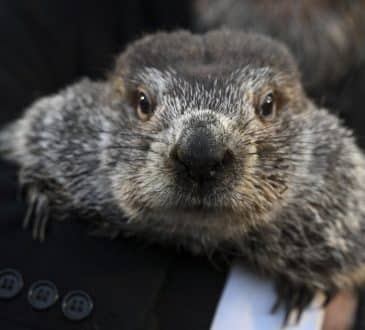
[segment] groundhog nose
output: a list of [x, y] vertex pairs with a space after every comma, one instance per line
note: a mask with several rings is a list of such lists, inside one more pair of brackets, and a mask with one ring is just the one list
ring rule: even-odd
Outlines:
[[170, 155], [175, 161], [182, 165], [183, 165], [190, 177], [199, 182], [208, 180], [212, 178], [227, 165], [232, 161], [232, 152], [222, 143], [218, 142], [210, 132], [203, 128], [201, 129], [197, 129], [191, 134], [183, 135], [177, 142]]

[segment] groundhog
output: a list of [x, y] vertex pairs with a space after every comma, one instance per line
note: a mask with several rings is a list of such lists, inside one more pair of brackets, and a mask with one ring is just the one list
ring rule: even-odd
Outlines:
[[294, 58], [283, 44], [261, 35], [227, 30], [217, 30], [199, 36], [183, 31], [150, 35], [133, 43], [119, 56], [115, 69], [105, 81], [93, 82], [86, 79], [54, 95], [35, 102], [20, 119], [3, 129], [0, 139], [3, 154], [20, 166], [19, 180], [29, 205], [24, 224], [32, 222], [34, 236], [44, 240], [49, 215], [59, 220], [74, 212], [88, 222], [92, 221], [111, 235], [121, 232], [128, 235], [139, 235], [149, 240], [185, 248], [195, 253], [232, 255], [240, 257], [253, 269], [275, 280], [280, 298], [274, 309], [283, 303], [288, 312], [296, 308], [300, 311], [309, 303], [316, 292], [321, 291], [329, 297], [338, 290], [352, 288], [364, 280], [365, 266], [365, 157], [355, 142], [350, 130], [344, 127], [338, 118], [313, 103], [305, 94]]

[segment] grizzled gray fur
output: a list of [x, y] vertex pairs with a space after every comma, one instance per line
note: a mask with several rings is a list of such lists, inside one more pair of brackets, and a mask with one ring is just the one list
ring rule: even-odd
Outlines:
[[[279, 280], [287, 286], [311, 292], [319, 290], [329, 293], [340, 288], [350, 288], [365, 279], [365, 158], [355, 143], [350, 131], [325, 109], [318, 108], [306, 96], [293, 58], [284, 46], [264, 36], [220, 29], [203, 35], [193, 35], [187, 32], [161, 33], [145, 37], [129, 46], [118, 59], [116, 68], [104, 82], [81, 81], [55, 95], [38, 100], [25, 113], [23, 117], [4, 130], [1, 136], [2, 148], [8, 158], [20, 165], [20, 183], [25, 189], [30, 207], [24, 223], [33, 222], [34, 235], [43, 238], [49, 213], [59, 218], [73, 211], [88, 218], [97, 218], [104, 227], [144, 236], [155, 241], [172, 243], [199, 253], [234, 251], [254, 268]], [[309, 302], [294, 296], [290, 304], [301, 307]]]

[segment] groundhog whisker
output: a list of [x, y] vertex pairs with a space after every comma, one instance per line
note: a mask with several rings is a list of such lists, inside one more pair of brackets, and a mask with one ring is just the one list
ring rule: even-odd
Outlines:
[[[312, 137], [318, 134], [319, 135], [329, 134], [330, 133], [335, 132], [335, 131], [334, 127], [330, 129], [326, 129], [315, 131], [311, 131], [307, 133], [301, 132], [294, 133], [290, 134], [284, 134], [272, 133], [276, 135], [271, 137], [274, 142], [275, 141], [287, 140], [291, 140], [295, 138], [306, 137], [304, 136]], [[259, 134], [250, 134], [250, 137], [267, 137], [268, 132], [263, 132]], [[348, 137], [353, 136], [349, 132]], [[308, 142], [306, 141], [301, 141], [304, 142]]]
[[[314, 134], [324, 134], [336, 131], [336, 127], [329, 127], [321, 128], [320, 130], [316, 129], [315, 130], [309, 127], [309, 131], [304, 133], [302, 129], [294, 128], [294, 130], [289, 126], [286, 128], [291, 130], [293, 131], [289, 134], [285, 134], [278, 132], [274, 132], [274, 129], [282, 129], [282, 128], [278, 122], [277, 124], [269, 125], [262, 128], [258, 128], [254, 127], [250, 129], [246, 130], [242, 130], [242, 134], [252, 135], [261, 134], [267, 134], [272, 131], [275, 136], [272, 137], [281, 137], [285, 136], [291, 138], [297, 135], [301, 136], [305, 136], [307, 135], [311, 136]], [[350, 131], [349, 134], [351, 135]]]

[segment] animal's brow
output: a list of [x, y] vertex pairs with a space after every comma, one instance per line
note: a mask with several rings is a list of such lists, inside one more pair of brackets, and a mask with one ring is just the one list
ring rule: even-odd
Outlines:
[[152, 67], [146, 67], [142, 69], [137, 73], [138, 78], [148, 85], [151, 85], [156, 88], [160, 90], [161, 90], [165, 89], [168, 84], [172, 81], [176, 73], [172, 70], [160, 70], [156, 68]]

